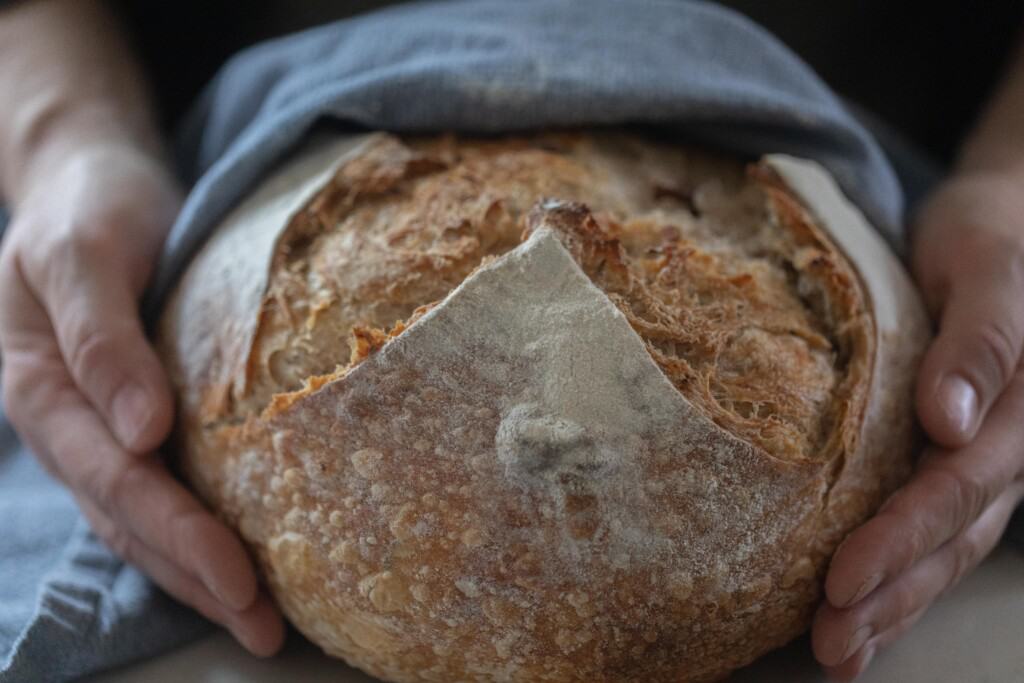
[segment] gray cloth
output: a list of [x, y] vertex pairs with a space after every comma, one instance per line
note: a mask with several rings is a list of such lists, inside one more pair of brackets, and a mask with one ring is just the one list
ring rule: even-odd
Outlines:
[[123, 565], [91, 534], [68, 492], [48, 477], [33, 458], [20, 444], [0, 411], [0, 681], [24, 683], [65, 680], [123, 662], [160, 653], [193, 640], [211, 629], [209, 624], [156, 589], [139, 573]]
[[[704, 3], [649, 0], [486, 0], [404, 6], [264, 44], [234, 58], [211, 85], [191, 120], [181, 146], [182, 174], [194, 187], [169, 238], [150, 305], [150, 313], [215, 222], [321, 119], [347, 129], [381, 128], [402, 131], [457, 130], [483, 132], [583, 124], [647, 124], [744, 155], [783, 151], [820, 160], [892, 241], [898, 242], [902, 197], [892, 171], [878, 147], [811, 71], [770, 36], [736, 15]], [[0, 417], [0, 647], [0, 683], [67, 679], [171, 648], [205, 632], [206, 623], [164, 597], [134, 571], [118, 562], [86, 531], [66, 493], [33, 464]]]
[[712, 4], [666, 0], [621, 1], [611, 0], [487, 0], [400, 6], [249, 48], [227, 64], [211, 85], [190, 122], [183, 145], [182, 171], [198, 180], [171, 235], [157, 278], [156, 294], [163, 293], [215, 221], [320, 119], [328, 118], [350, 127], [411, 131], [451, 130], [489, 132], [587, 124], [644, 124], [660, 126], [717, 147], [750, 155], [782, 151], [819, 160], [834, 174], [843, 188], [897, 247], [904, 200], [893, 172], [880, 148], [811, 70], [774, 38], [739, 15]]

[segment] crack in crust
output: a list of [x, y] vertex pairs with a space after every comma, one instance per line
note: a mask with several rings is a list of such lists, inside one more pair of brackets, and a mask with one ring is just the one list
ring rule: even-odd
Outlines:
[[[274, 227], [265, 206], [234, 217], [197, 258], [162, 320], [160, 346], [181, 401], [175, 442], [183, 472], [200, 494], [248, 543], [273, 594], [298, 628], [327, 651], [381, 678], [396, 681], [695, 683], [715, 680], [798, 635], [810, 621], [830, 555], [846, 533], [864, 520], [907, 475], [912, 457], [912, 376], [926, 339], [924, 315], [905, 281], [882, 277], [906, 323], [900, 330], [876, 330], [863, 263], [851, 264], [819, 227], [829, 216], [813, 216], [771, 169], [718, 158], [626, 133], [551, 133], [491, 139], [370, 137]], [[245, 230], [260, 222], [260, 249], [248, 249]], [[247, 304], [234, 307], [222, 294], [245, 289]], [[526, 260], [518, 246], [548, 240]], [[536, 308], [505, 305], [538, 296]], [[513, 288], [515, 268], [531, 269]], [[520, 298], [501, 299], [502, 286]]]
[[[850, 356], [869, 357], [870, 323], [851, 269], [794, 201], [753, 169], [745, 179], [738, 163], [709, 178], [677, 172], [705, 161], [673, 150], [653, 152], [639, 140], [597, 138], [597, 143], [568, 134], [490, 142], [444, 139], [407, 142], [387, 138], [344, 167], [282, 238], [250, 359], [247, 387], [236, 410], [256, 414], [265, 407], [289, 405], [292, 393], [343, 375], [443, 298], [479, 266], [519, 245], [542, 215], [549, 215], [587, 274], [626, 315], [660, 367], [678, 389], [720, 425], [780, 458], [829, 459], [836, 449], [832, 439], [846, 412], [859, 410], [854, 389], [865, 368], [848, 366]], [[591, 161], [604, 154], [628, 168], [612, 179]], [[611, 181], [623, 186], [612, 192], [600, 185]], [[537, 202], [546, 195], [567, 203]], [[725, 235], [713, 232], [727, 222]]]

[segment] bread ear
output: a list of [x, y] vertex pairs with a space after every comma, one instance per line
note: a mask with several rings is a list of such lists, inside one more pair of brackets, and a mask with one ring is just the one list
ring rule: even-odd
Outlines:
[[255, 190], [227, 215], [197, 253], [174, 290], [160, 319], [157, 342], [173, 383], [190, 413], [201, 415], [200, 421], [205, 424], [228, 418], [234, 398], [246, 388], [248, 362], [270, 278], [271, 266], [282, 236], [295, 224], [340, 168], [376, 137], [371, 135], [313, 137], [259, 184]]
[[932, 335], [930, 322], [922, 299], [907, 271], [876, 229], [872, 228], [861, 211], [846, 198], [836, 182], [826, 170], [815, 162], [784, 155], [768, 155], [762, 162], [774, 175], [776, 183], [785, 188], [800, 202], [845, 255], [859, 277], [871, 311], [875, 341], [863, 415], [850, 423], [857, 429], [847, 437], [849, 454], [840, 465], [823, 521], [822, 539], [842, 537], [868, 511], [875, 509], [887, 495], [906, 479], [912, 463], [910, 458], [891, 460], [890, 444], [914, 444], [917, 440], [913, 409], [913, 393], [917, 370]]
[[[800, 160], [768, 157], [746, 178], [739, 163], [621, 133], [593, 132], [478, 140], [449, 137], [403, 140], [384, 134], [314, 143], [282, 167], [228, 217], [191, 265], [163, 318], [161, 347], [182, 401], [178, 456], [193, 487], [247, 540], [270, 588], [296, 626], [322, 647], [385, 680], [599, 681], [700, 683], [713, 680], [796, 636], [809, 624], [831, 552], [907, 474], [913, 421], [908, 393], [928, 328], [912, 285], [896, 261], [823, 170]], [[355, 329], [357, 342], [351, 366], [346, 339]], [[292, 375], [275, 375], [278, 356]]]

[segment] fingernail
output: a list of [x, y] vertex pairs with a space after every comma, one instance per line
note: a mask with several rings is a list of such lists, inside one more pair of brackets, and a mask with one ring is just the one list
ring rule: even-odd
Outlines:
[[973, 386], [965, 379], [957, 375], [950, 375], [945, 378], [940, 385], [939, 394], [940, 403], [957, 430], [966, 435], [972, 433], [978, 407], [978, 398]]
[[864, 625], [857, 629], [848, 641], [843, 654], [838, 664], [846, 661], [862, 647], [867, 643], [871, 636], [872, 630], [869, 625]]
[[129, 383], [119, 390], [113, 402], [114, 425], [119, 439], [125, 447], [131, 447], [137, 440], [151, 416], [148, 393], [141, 386], [135, 383]]
[[876, 573], [868, 576], [860, 585], [854, 594], [839, 607], [848, 607], [860, 601], [877, 588], [883, 578], [881, 574]]

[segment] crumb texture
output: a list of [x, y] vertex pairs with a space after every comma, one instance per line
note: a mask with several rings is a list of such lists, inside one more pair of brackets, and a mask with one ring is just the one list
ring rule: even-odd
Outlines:
[[663, 371], [682, 392], [716, 422], [782, 458], [819, 458], [848, 396], [843, 367], [856, 343], [849, 323], [864, 315], [860, 301], [832, 301], [823, 289], [833, 277], [855, 291], [853, 280], [841, 259], [814, 234], [782, 230], [768, 193], [738, 164], [615, 136], [587, 137], [564, 134], [509, 141], [475, 142], [447, 138], [408, 142], [386, 137], [339, 171], [331, 185], [282, 239], [251, 358], [252, 376], [236, 410], [258, 412], [277, 394], [300, 389], [308, 377], [325, 375], [380, 348], [397, 323], [401, 331], [422, 307], [437, 304], [483, 262], [512, 250], [545, 214], [544, 198], [564, 202], [553, 222], [588, 275], [623, 311]]

